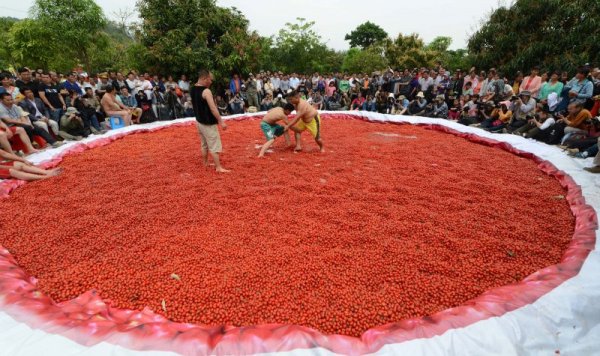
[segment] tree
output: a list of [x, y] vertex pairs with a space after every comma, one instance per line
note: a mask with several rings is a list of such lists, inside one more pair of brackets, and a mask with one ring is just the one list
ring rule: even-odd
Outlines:
[[452, 43], [452, 38], [450, 37], [442, 36], [438, 36], [428, 44], [426, 48], [431, 51], [437, 52], [440, 54], [447, 52], [449, 48]]
[[600, 59], [600, 3], [596, 0], [518, 0], [510, 6], [503, 6], [492, 12], [487, 20], [469, 39], [468, 48], [472, 62], [483, 68], [497, 67], [509, 73], [514, 73], [518, 70], [528, 70], [532, 67], [538, 65], [547, 70], [566, 70], [573, 71], [576, 67], [585, 63], [598, 63]]
[[398, 68], [406, 68], [429, 67], [433, 65], [435, 53], [427, 49], [423, 41], [418, 34], [413, 34], [405, 36], [400, 33], [395, 40], [387, 39], [382, 43], [385, 51], [385, 56], [391, 67]]
[[355, 73], [366, 73], [370, 74], [375, 71], [386, 69], [388, 65], [387, 61], [383, 55], [382, 47], [372, 46], [363, 50], [356, 48], [351, 48], [345, 55], [342, 68], [344, 72]]
[[275, 61], [276, 69], [287, 72], [309, 73], [319, 66], [324, 70], [328, 69], [323, 65], [322, 58], [327, 57], [332, 55], [332, 51], [322, 42], [321, 38], [314, 29], [314, 22], [308, 22], [303, 18], [297, 18], [297, 23], [286, 23], [285, 27], [278, 32], [272, 51]]
[[379, 26], [368, 21], [360, 25], [354, 30], [350, 34], [346, 34], [345, 39], [346, 41], [350, 41], [350, 48], [359, 47], [365, 49], [374, 44], [387, 38], [388, 34]]
[[6, 69], [14, 63], [9, 43], [10, 41], [10, 30], [15, 23], [18, 22], [18, 19], [9, 17], [0, 17], [0, 41], [3, 45], [0, 48], [0, 69]]
[[262, 42], [258, 34], [248, 32], [248, 20], [236, 8], [222, 8], [217, 6], [214, 0], [140, 0], [137, 5], [143, 22], [136, 32], [141, 44], [147, 48], [148, 67], [161, 73], [184, 74], [196, 73], [201, 68], [209, 68], [217, 78], [217, 85], [223, 85], [232, 72], [247, 72], [257, 66]]
[[52, 45], [61, 50], [53, 55], [55, 56], [70, 57], [83, 63], [87, 70], [91, 70], [91, 64], [90, 51], [93, 46], [99, 46], [95, 42], [100, 32], [106, 25], [106, 20], [101, 8], [92, 0], [36, 0], [31, 10], [32, 16], [38, 26], [44, 29], [47, 35], [43, 40], [54, 43]]

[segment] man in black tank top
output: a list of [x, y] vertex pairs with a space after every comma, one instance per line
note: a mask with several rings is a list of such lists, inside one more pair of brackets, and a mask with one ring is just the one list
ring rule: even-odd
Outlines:
[[223, 168], [220, 163], [219, 154], [222, 150], [222, 146], [218, 128], [219, 124], [224, 131], [227, 127], [220, 115], [212, 94], [209, 88], [212, 83], [212, 74], [206, 70], [200, 70], [198, 82], [190, 88], [190, 92], [193, 108], [197, 123], [196, 124], [201, 140], [202, 156], [204, 165], [208, 167], [208, 153], [210, 153], [215, 163], [216, 171], [220, 173], [226, 173], [230, 171]]

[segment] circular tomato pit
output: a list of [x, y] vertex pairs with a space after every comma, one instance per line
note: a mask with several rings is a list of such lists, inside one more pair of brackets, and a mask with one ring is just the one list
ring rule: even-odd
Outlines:
[[66, 173], [55, 179], [25, 185], [0, 202], [1, 245], [8, 249], [26, 272], [38, 279], [38, 288], [58, 302], [72, 299], [92, 289], [115, 307], [139, 310], [148, 307], [174, 321], [206, 325], [298, 324], [329, 333], [358, 336], [370, 328], [410, 318], [426, 316], [462, 304], [495, 287], [515, 283], [542, 268], [559, 262], [573, 235], [574, 219], [559, 182], [541, 171], [534, 162], [497, 148], [477, 144], [453, 135], [408, 125], [379, 124], [347, 119], [324, 119], [322, 133], [327, 152], [321, 155], [311, 137], [303, 134], [305, 152], [296, 154], [279, 139], [265, 159], [257, 159], [258, 149], [264, 141], [257, 119], [232, 122], [222, 136], [225, 149], [221, 162], [233, 172], [223, 176], [201, 166], [199, 137], [193, 125], [131, 135], [106, 146], [67, 156], [61, 164]]

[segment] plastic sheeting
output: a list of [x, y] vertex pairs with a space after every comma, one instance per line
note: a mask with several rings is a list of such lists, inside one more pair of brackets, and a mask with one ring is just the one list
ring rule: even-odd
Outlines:
[[[380, 122], [411, 123], [462, 136], [477, 143], [494, 146], [536, 160], [543, 171], [557, 178], [568, 190], [567, 199], [576, 218], [576, 228], [573, 239], [560, 264], [539, 271], [517, 284], [494, 289], [463, 305], [427, 317], [403, 321], [371, 329], [358, 338], [336, 335], [324, 335], [314, 330], [298, 326], [264, 325], [253, 327], [206, 327], [173, 323], [149, 310], [134, 311], [112, 308], [91, 291], [71, 301], [57, 304], [35, 289], [35, 279], [25, 274], [6, 250], [0, 249], [0, 294], [3, 302], [0, 308], [0, 350], [12, 350], [10, 354], [48, 354], [47, 344], [61, 344], [56, 354], [84, 351], [93, 354], [106, 351], [127, 354], [136, 350], [172, 351], [185, 354], [243, 354], [285, 351], [302, 354], [331, 351], [342, 354], [383, 353], [428, 354], [487, 354], [560, 353], [593, 354], [600, 349], [600, 279], [596, 277], [600, 266], [599, 254], [595, 251], [597, 220], [594, 209], [600, 208], [600, 179], [582, 171], [579, 163], [567, 157], [556, 148], [512, 135], [494, 135], [478, 129], [463, 126], [444, 120], [391, 116], [369, 113], [336, 113], [323, 114], [323, 117], [356, 118]], [[152, 131], [168, 126], [193, 124], [191, 119], [124, 128], [34, 156], [31, 160], [47, 167], [58, 164], [64, 155], [107, 144], [130, 133]], [[12, 181], [0, 182], [0, 194], [4, 196], [23, 183]], [[248, 116], [237, 116], [228, 119], [243, 119]], [[28, 342], [34, 336], [36, 343]]]

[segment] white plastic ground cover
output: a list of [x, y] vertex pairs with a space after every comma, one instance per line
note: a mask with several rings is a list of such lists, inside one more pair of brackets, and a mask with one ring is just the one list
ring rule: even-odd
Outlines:
[[[417, 339], [397, 344], [387, 345], [377, 352], [378, 355], [461, 355], [600, 355], [600, 254], [597, 250], [600, 239], [600, 233], [596, 230], [596, 245], [585, 261], [579, 274], [565, 282], [533, 303], [503, 315], [474, 323], [464, 328], [452, 329], [439, 336], [425, 339]], [[600, 176], [585, 172], [582, 168], [591, 165], [591, 160], [573, 160], [558, 148], [514, 135], [494, 134], [472, 127], [468, 127], [446, 120], [415, 117], [395, 116], [364, 112], [329, 112], [333, 114], [344, 114], [381, 122], [394, 122], [442, 125], [460, 132], [469, 133], [507, 143], [522, 151], [529, 152], [551, 163], [572, 177], [581, 188], [587, 203], [600, 213]], [[78, 344], [63, 336], [32, 329], [28, 326], [15, 320], [0, 309], [0, 355], [58, 355], [174, 355], [169, 352], [135, 351], [105, 342], [89, 347]], [[193, 121], [192, 117], [173, 121], [133, 126], [109, 132], [102, 136], [91, 136], [81, 142], [88, 142], [111, 135]], [[48, 150], [30, 157], [31, 162], [39, 163], [50, 159], [75, 143], [69, 143], [57, 149]], [[317, 348], [295, 350], [277, 355], [333, 355], [327, 350]], [[225, 119], [234, 119], [241, 116], [259, 116], [263, 114], [231, 116]], [[227, 147], [227, 137], [224, 133], [224, 146]]]

